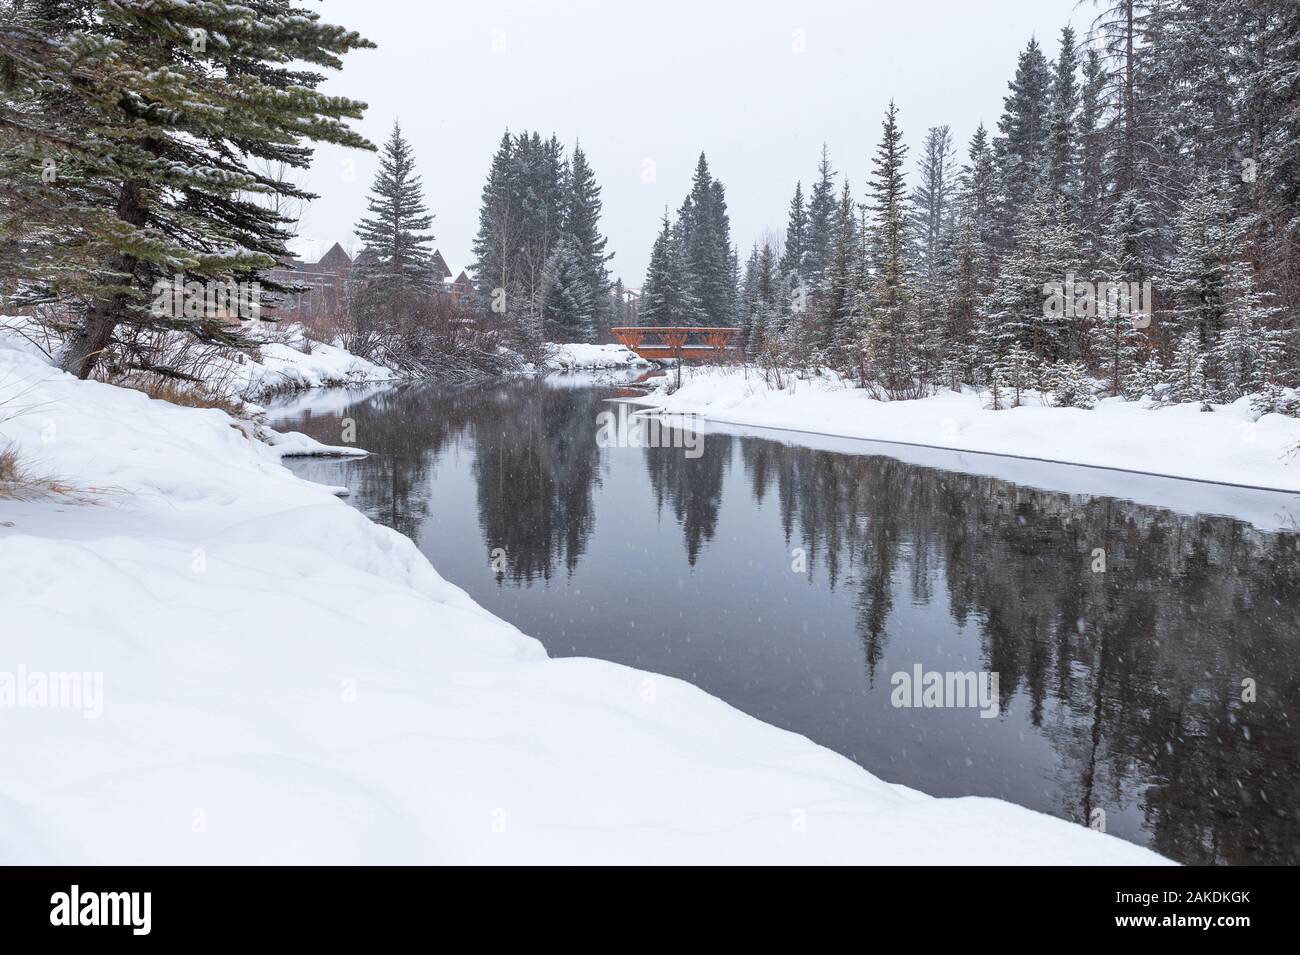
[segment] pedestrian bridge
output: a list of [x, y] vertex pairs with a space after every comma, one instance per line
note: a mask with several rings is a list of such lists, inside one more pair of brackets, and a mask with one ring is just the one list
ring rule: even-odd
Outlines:
[[736, 350], [735, 336], [739, 329], [732, 327], [673, 326], [632, 326], [610, 328], [618, 342], [648, 360], [671, 358], [687, 361], [721, 360], [734, 354]]

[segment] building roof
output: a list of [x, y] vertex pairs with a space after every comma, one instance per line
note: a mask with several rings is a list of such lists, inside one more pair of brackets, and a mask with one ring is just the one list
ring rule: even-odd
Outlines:
[[329, 269], [347, 268], [353, 264], [352, 259], [339, 243], [335, 242], [322, 258], [316, 264], [318, 268]]
[[450, 277], [452, 273], [439, 250], [435, 250], [431, 259], [431, 267], [434, 274], [438, 279], [445, 279]]

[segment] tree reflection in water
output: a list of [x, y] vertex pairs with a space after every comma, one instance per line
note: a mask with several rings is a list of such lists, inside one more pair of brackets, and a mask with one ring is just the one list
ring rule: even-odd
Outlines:
[[[574, 577], [596, 534], [597, 505], [608, 468], [642, 469], [640, 500], [619, 500], [619, 508], [650, 506], [677, 526], [688, 573], [721, 531], [742, 538], [774, 519], [788, 547], [804, 549], [806, 585], [822, 593], [820, 607], [851, 599], [865, 693], [888, 694], [890, 642], [913, 654], [917, 637], [899, 621], [903, 607], [947, 607], [948, 632], [925, 635], [933, 643], [978, 634], [979, 668], [998, 672], [1003, 705], [1025, 707], [1027, 723], [1056, 754], [1051, 777], [1008, 782], [1011, 794], [1052, 789], [1047, 808], [1085, 824], [1096, 809], [1137, 811], [1146, 841], [1157, 850], [1187, 863], [1300, 863], [1300, 731], [1294, 717], [1300, 693], [1300, 547], [1295, 533], [1267, 533], [1226, 517], [1186, 515], [1111, 498], [1042, 491], [994, 479], [911, 465], [884, 456], [857, 456], [793, 447], [757, 438], [707, 437], [701, 458], [688, 458], [679, 447], [612, 452], [596, 446], [596, 417], [610, 391], [530, 381], [483, 388], [404, 387], [358, 402], [344, 413], [295, 418], [292, 426], [337, 444], [343, 415], [356, 419], [359, 443], [376, 455], [345, 467], [357, 507], [419, 541], [448, 448], [466, 450], [477, 500], [479, 540], [465, 559], [480, 573], [484, 554], [500, 547], [508, 557], [496, 586], [518, 588]], [[628, 549], [623, 566], [586, 571], [651, 581], [678, 573]], [[898, 764], [875, 766], [820, 725], [816, 716], [790, 717], [789, 726], [842, 748], [883, 776], [898, 779]], [[434, 563], [454, 581], [458, 570], [441, 549]], [[1242, 702], [1242, 680], [1257, 680], [1257, 701]], [[1105, 549], [1106, 572], [1092, 571], [1095, 548]], [[752, 599], [761, 605], [767, 584], [759, 580]], [[748, 707], [740, 691], [730, 702]]]

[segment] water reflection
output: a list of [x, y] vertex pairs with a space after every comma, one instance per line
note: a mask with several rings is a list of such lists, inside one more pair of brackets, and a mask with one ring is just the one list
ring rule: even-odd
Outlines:
[[[907, 464], [891, 458], [804, 449], [760, 439], [709, 435], [698, 459], [675, 449], [601, 449], [596, 444], [596, 418], [611, 390], [527, 383], [459, 390], [408, 387], [365, 399], [343, 411], [294, 417], [292, 425], [336, 443], [344, 417], [355, 419], [359, 443], [378, 453], [363, 461], [304, 463], [305, 477], [352, 486], [357, 507], [414, 538], [443, 574], [558, 653], [599, 656], [685, 677], [762, 718], [809, 735], [889, 779], [942, 795], [993, 794], [1085, 824], [1104, 816], [1108, 830], [1188, 863], [1295, 863], [1300, 861], [1300, 734], [1293, 717], [1300, 694], [1300, 550], [1296, 533], [1266, 532], [1230, 518], [1186, 515], [1113, 498], [1042, 491], [996, 479]], [[888, 705], [890, 673], [918, 662], [938, 668], [999, 672], [1002, 718], [981, 721], [975, 711], [895, 710]], [[504, 569], [485, 566], [496, 547], [508, 555]], [[1243, 702], [1245, 680], [1255, 680], [1255, 700]]]

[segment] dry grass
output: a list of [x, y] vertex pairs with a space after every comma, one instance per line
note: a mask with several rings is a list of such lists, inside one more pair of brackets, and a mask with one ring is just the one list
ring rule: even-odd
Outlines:
[[22, 464], [16, 448], [12, 444], [0, 446], [0, 500], [31, 500], [53, 495], [64, 495], [73, 493], [74, 489], [69, 485], [54, 479], [34, 475]]
[[179, 406], [195, 408], [214, 408], [224, 411], [232, 417], [238, 418], [242, 413], [242, 402], [234, 396], [220, 394], [201, 385], [150, 376], [148, 379], [118, 383], [125, 387], [140, 391], [152, 398], [166, 401]]

